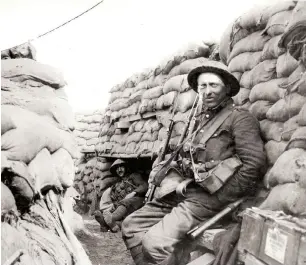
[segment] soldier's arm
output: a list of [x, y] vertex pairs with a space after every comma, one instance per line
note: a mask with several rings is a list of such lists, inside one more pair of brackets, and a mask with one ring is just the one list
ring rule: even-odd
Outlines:
[[139, 196], [143, 196], [145, 195], [148, 188], [148, 182], [144, 180], [140, 174], [138, 173], [131, 173], [133, 174], [132, 179], [133, 177], [133, 181], [137, 187], [134, 191]]
[[266, 168], [266, 155], [264, 149], [264, 144], [261, 138], [259, 123], [253, 115], [246, 111], [242, 110], [238, 111], [233, 120], [232, 129], [232, 133], [234, 138], [236, 154], [238, 155], [243, 165], [218, 192], [219, 199], [231, 200], [235, 200], [237, 197], [245, 195], [252, 191], [252, 187], [256, 188], [256, 183], [261, 176], [264, 168]]

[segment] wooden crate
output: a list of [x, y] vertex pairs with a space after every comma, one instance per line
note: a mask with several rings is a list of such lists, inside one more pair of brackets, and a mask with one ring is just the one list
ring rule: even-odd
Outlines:
[[246, 257], [253, 257], [264, 264], [271, 265], [306, 265], [306, 230], [300, 227], [293, 222], [290, 221], [291, 217], [278, 212], [264, 211], [257, 208], [253, 208], [251, 209], [247, 209], [243, 216], [243, 220], [241, 233], [238, 245], [239, 259], [246, 261]]

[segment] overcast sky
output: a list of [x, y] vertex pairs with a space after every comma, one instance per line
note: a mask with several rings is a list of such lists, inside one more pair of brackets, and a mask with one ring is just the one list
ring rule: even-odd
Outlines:
[[[37, 50], [37, 60], [43, 63], [49, 64], [62, 70], [68, 83], [67, 92], [71, 106], [76, 111], [99, 109], [107, 107], [111, 87], [123, 81], [135, 72], [140, 72], [143, 68], [156, 66], [164, 57], [174, 52], [190, 42], [201, 40], [219, 40], [227, 25], [233, 20], [254, 6], [267, 5], [281, 0], [146, 0], [105, 0], [102, 4], [65, 26], [33, 42]], [[1, 39], [1, 49], [9, 48], [33, 38], [55, 27], [77, 15], [96, 4], [100, 0], [1, 0], [0, 7]]]

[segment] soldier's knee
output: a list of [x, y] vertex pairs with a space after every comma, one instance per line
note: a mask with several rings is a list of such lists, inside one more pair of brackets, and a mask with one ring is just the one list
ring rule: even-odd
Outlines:
[[129, 232], [129, 228], [131, 224], [132, 220], [131, 216], [130, 215], [126, 217], [123, 221], [121, 225], [122, 235], [124, 236], [128, 234]]
[[142, 240], [143, 251], [146, 255], [150, 256], [154, 256], [154, 253], [158, 253], [159, 252], [160, 244], [157, 239], [156, 235], [153, 235], [149, 230], [145, 235]]

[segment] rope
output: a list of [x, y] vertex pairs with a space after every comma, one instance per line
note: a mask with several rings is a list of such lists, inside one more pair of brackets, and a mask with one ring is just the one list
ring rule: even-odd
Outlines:
[[47, 35], [48, 34], [66, 25], [76, 19], [80, 17], [88, 12], [92, 10], [96, 7], [104, 2], [104, 0], [101, 0], [96, 4], [83, 12], [80, 14], [67, 21], [52, 29], [44, 33], [39, 35], [35, 38], [29, 40], [23, 43], [10, 48], [8, 49], [11, 49], [35, 40]]

